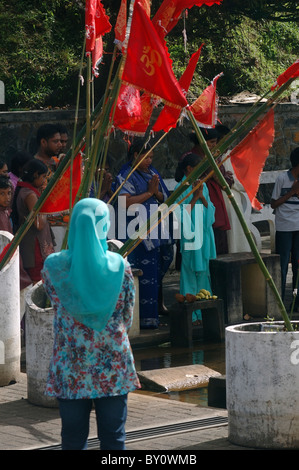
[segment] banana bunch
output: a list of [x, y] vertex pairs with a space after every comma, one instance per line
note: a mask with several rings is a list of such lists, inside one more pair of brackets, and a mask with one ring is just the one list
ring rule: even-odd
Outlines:
[[175, 297], [178, 303], [184, 303], [185, 301], [189, 303], [194, 302], [198, 300], [208, 300], [210, 299], [215, 300], [219, 297], [211, 294], [208, 290], [202, 289], [195, 295], [188, 293], [185, 296], [181, 294], [175, 294]]
[[217, 296], [211, 294], [208, 290], [204, 289], [201, 289], [196, 295], [196, 299], [199, 300], [201, 300], [206, 299], [204, 300], [213, 299], [213, 300], [217, 299]]

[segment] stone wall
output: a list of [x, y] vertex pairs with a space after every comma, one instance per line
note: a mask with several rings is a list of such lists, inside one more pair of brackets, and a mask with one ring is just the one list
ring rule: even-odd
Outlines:
[[[63, 123], [69, 130], [71, 143], [74, 124], [74, 111], [66, 110], [53, 110], [43, 111], [28, 111], [0, 112], [0, 136], [2, 144], [0, 159], [4, 159], [8, 164], [16, 151], [25, 150], [32, 154], [36, 151], [35, 135], [38, 127], [46, 122]], [[292, 149], [299, 145], [299, 105], [294, 103], [286, 103], [275, 106], [275, 140], [266, 163], [265, 170], [269, 171], [289, 168], [289, 156]], [[154, 165], [161, 173], [164, 178], [173, 178], [178, 159], [185, 152], [191, 148], [188, 136], [191, 129], [190, 123], [185, 119], [183, 125], [171, 130], [161, 141], [155, 151]], [[115, 173], [126, 160], [127, 145], [121, 132], [115, 131], [111, 138], [109, 152], [112, 169]], [[221, 123], [232, 128], [250, 107], [249, 103], [220, 106], [219, 111], [219, 119]], [[79, 114], [78, 131], [83, 127], [85, 119], [85, 114], [83, 110]], [[158, 139], [161, 133], [154, 137]]]

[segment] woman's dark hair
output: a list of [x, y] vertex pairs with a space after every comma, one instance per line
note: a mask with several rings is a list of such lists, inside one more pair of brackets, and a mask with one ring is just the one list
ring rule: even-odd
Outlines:
[[291, 152], [290, 159], [292, 167], [293, 168], [297, 167], [299, 164], [299, 147], [297, 147]]
[[175, 173], [175, 181], [180, 182], [184, 176], [185, 175], [185, 171], [188, 166], [190, 166], [193, 168], [200, 162], [200, 158], [199, 155], [193, 153], [189, 153], [185, 155], [185, 156], [178, 164]]
[[146, 153], [150, 148], [151, 150], [151, 144], [146, 140], [148, 139], [140, 138], [139, 137], [135, 139], [134, 140], [131, 145], [128, 154], [128, 159], [129, 161], [133, 160], [134, 155], [135, 151], [137, 154], [142, 154]]
[[5, 175], [0, 175], [0, 189], [4, 189], [11, 188], [12, 190], [12, 185], [10, 180], [9, 177], [3, 176]]
[[0, 162], [0, 168], [1, 170], [4, 166], [5, 164], [6, 166], [6, 162], [5, 161], [1, 159]]
[[[30, 159], [24, 166], [22, 170], [22, 176], [21, 174], [22, 181], [29, 183], [33, 183], [36, 172], [38, 176], [39, 176], [48, 172], [48, 167], [41, 161], [35, 158]], [[11, 217], [13, 225], [13, 231], [15, 234], [19, 226], [19, 219], [17, 207], [17, 198], [21, 187], [17, 186], [14, 193], [12, 208]]]
[[26, 163], [23, 168], [22, 171], [21, 177], [24, 182], [28, 182], [31, 183], [33, 182], [35, 177], [34, 176], [36, 172], [39, 176], [48, 172], [48, 167], [42, 161], [35, 158], [33, 158]]
[[21, 152], [17, 152], [11, 160], [10, 165], [10, 171], [15, 175], [19, 177], [21, 176], [21, 169], [27, 162], [33, 158], [31, 155], [26, 152], [25, 152], [19, 151]]
[[[218, 140], [219, 136], [219, 133], [218, 133], [216, 128], [200, 128], [201, 131], [203, 136], [206, 141], [211, 140], [217, 138]], [[199, 143], [196, 133], [194, 131], [189, 134], [189, 138], [191, 142], [195, 145], [198, 145]]]

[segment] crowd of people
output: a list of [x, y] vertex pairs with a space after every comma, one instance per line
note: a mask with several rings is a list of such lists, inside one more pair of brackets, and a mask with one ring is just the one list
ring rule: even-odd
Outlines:
[[[171, 265], [176, 247], [176, 267], [180, 272], [180, 293], [184, 295], [188, 292], [195, 294], [202, 288], [211, 290], [211, 282], [209, 274], [209, 260], [232, 251], [231, 244], [239, 245], [240, 251], [249, 251], [249, 246], [227, 199], [226, 195], [215, 176], [211, 176], [187, 200], [184, 192], [176, 202], [185, 198], [180, 219], [186, 221], [190, 217], [189, 223], [196, 229], [194, 217], [196, 210], [201, 210], [201, 230], [203, 239], [200, 248], [193, 250], [185, 250], [191, 240], [184, 240], [184, 226], [180, 232], [181, 239], [177, 241], [173, 239], [170, 226], [166, 235], [161, 232], [163, 224], [155, 231], [156, 236], [147, 235], [127, 257], [133, 267], [143, 271], [140, 280], [140, 328], [157, 328], [159, 324], [159, 317], [166, 309], [163, 299], [163, 278]], [[15, 233], [23, 224], [68, 148], [69, 135], [67, 128], [59, 124], [45, 124], [38, 129], [36, 139], [37, 152], [33, 155], [20, 151], [15, 153], [9, 165], [0, 159], [1, 212], [0, 221], [0, 229]], [[132, 144], [128, 146], [128, 159], [113, 179], [108, 158], [105, 169], [97, 169], [90, 192], [90, 197], [101, 199], [105, 202], [109, 201], [115, 191], [119, 191], [118, 200], [126, 201], [118, 205], [117, 210], [125, 211], [126, 217], [121, 219], [128, 227], [138, 213], [140, 226], [169, 196], [169, 192], [161, 176], [153, 164], [154, 153], [143, 138], [134, 138]], [[291, 253], [294, 284], [296, 279], [298, 254], [296, 250], [298, 243], [288, 238], [288, 234], [298, 232], [296, 190], [298, 177], [296, 171], [296, 148], [291, 157], [292, 169], [282, 175], [290, 175], [288, 186], [296, 193], [293, 197], [277, 205], [279, 191], [286, 193], [285, 187], [279, 190], [277, 182], [272, 203], [277, 219], [277, 234], [276, 238], [277, 252], [281, 255], [282, 285], [282, 293], [284, 297], [288, 260]], [[22, 269], [20, 280], [21, 288], [41, 280], [41, 272], [46, 257], [54, 252], [55, 238], [47, 216], [38, 214], [30, 228], [20, 243], [20, 254]], [[204, 154], [198, 142], [195, 132], [190, 133], [191, 150], [182, 155], [178, 162], [175, 175], [178, 186], [199, 162], [204, 158]], [[219, 125], [212, 129], [201, 129], [207, 145], [211, 151], [228, 130], [225, 126]], [[243, 190], [234, 175], [228, 159], [224, 164], [220, 164], [219, 168], [228, 184], [233, 189], [235, 197]], [[130, 235], [127, 230], [116, 230], [116, 238], [124, 243]], [[97, 187], [101, 170], [104, 174], [100, 194]], [[187, 215], [185, 208], [190, 205], [192, 211]], [[293, 229], [281, 231], [281, 225]], [[286, 212], [286, 223], [280, 221]], [[194, 320], [201, 320], [200, 311]], [[292, 208], [292, 218], [287, 216]], [[141, 205], [144, 211], [139, 211]]]
[[[107, 203], [118, 190], [117, 210], [123, 212], [126, 229], [135, 223], [134, 234], [170, 195], [161, 176], [153, 164], [154, 152], [144, 139], [135, 138], [128, 149], [128, 160], [113, 179], [108, 163], [105, 169], [97, 170], [89, 196], [79, 201], [73, 209], [69, 230], [67, 249], [55, 252], [55, 240], [47, 215], [38, 214], [20, 244], [20, 290], [42, 280], [55, 311], [53, 356], [51, 361], [46, 393], [58, 398], [62, 424], [62, 449], [84, 449], [86, 445], [90, 412], [94, 401], [98, 425], [98, 435], [103, 449], [124, 449], [128, 392], [140, 387], [128, 338], [128, 331], [132, 324], [135, 295], [132, 267], [142, 271], [139, 281], [139, 298], [140, 328], [159, 328], [160, 315], [167, 311], [163, 301], [163, 279], [173, 260], [176, 245], [176, 266], [180, 271], [180, 294], [197, 294], [201, 288], [211, 291], [210, 260], [229, 252], [229, 234], [234, 231], [223, 189], [214, 175], [205, 182], [198, 180], [186, 189], [177, 199], [179, 209], [180, 239], [175, 240], [171, 217], [167, 226], [160, 224], [155, 230], [155, 236], [148, 232], [125, 259], [119, 254], [109, 251], [107, 242], [110, 224], [110, 213]], [[37, 130], [37, 153], [31, 156], [24, 152], [16, 152], [9, 165], [0, 160], [0, 230], [16, 233], [27, 218], [67, 150], [69, 132], [61, 126], [46, 123]], [[281, 259], [282, 293], [284, 297], [289, 258], [292, 262], [294, 289], [298, 274], [299, 244], [299, 147], [291, 152], [291, 169], [279, 174], [272, 196], [272, 205], [276, 215], [276, 247]], [[179, 187], [204, 157], [195, 134], [191, 133], [190, 137], [193, 147], [181, 157], [176, 168], [175, 178]], [[225, 129], [202, 129], [208, 147], [212, 149], [221, 138]], [[239, 189], [231, 168], [227, 168], [219, 161], [220, 170], [230, 187]], [[116, 230], [117, 239], [125, 243], [132, 235], [129, 230]], [[193, 322], [201, 322], [201, 313], [199, 309], [194, 313]], [[104, 171], [102, 188], [98, 188], [99, 171]], [[298, 294], [294, 311], [299, 311]]]

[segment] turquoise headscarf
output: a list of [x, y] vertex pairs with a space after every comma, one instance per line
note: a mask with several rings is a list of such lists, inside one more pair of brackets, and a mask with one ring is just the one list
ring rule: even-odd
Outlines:
[[92, 198], [86, 198], [78, 202], [73, 209], [70, 226], [68, 241], [68, 249], [48, 256], [44, 262], [57, 295], [63, 306], [76, 320], [93, 329], [100, 331], [104, 328], [114, 311], [121, 289], [124, 277], [125, 261], [121, 255], [108, 251], [107, 236], [110, 225], [109, 209], [103, 201]]

